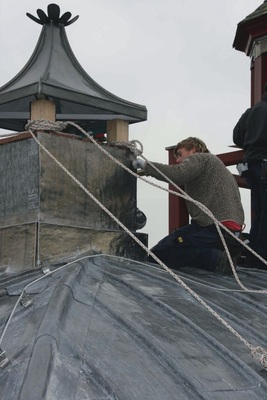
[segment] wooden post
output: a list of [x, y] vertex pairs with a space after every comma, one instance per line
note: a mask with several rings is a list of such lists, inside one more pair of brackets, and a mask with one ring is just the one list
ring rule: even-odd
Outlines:
[[128, 130], [129, 125], [128, 121], [123, 120], [119, 119], [117, 119], [113, 120], [107, 121], [107, 140], [108, 142], [119, 141], [127, 142], [129, 139], [129, 128]]
[[43, 99], [41, 99], [35, 101], [31, 103], [31, 120], [36, 120], [41, 119], [55, 122], [56, 113], [56, 110], [55, 103], [51, 101]]
[[[179, 228], [188, 224], [189, 222], [189, 215], [187, 209], [186, 203], [184, 199], [173, 194], [169, 194], [169, 233], [173, 232], [176, 228]], [[169, 165], [176, 164], [175, 158], [173, 152], [175, 146], [172, 146], [165, 149], [168, 150], [169, 161]], [[178, 190], [170, 184], [169, 185], [169, 190], [176, 191]]]

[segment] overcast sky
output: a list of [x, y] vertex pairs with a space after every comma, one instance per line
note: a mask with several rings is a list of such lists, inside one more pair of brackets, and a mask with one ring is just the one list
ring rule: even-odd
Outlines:
[[[215, 154], [230, 151], [228, 146], [232, 144], [232, 130], [243, 111], [250, 106], [250, 59], [245, 54], [235, 50], [232, 46], [238, 23], [262, 4], [264, 0], [62, 0], [54, 1], [60, 6], [61, 14], [69, 10], [73, 17], [79, 14], [79, 19], [73, 24], [66, 28], [69, 43], [79, 62], [88, 74], [100, 85], [114, 94], [129, 101], [144, 105], [148, 108], [148, 121], [130, 126], [130, 140], [137, 139], [141, 141], [144, 147], [144, 156], [152, 161], [167, 162], [166, 148], [189, 136], [197, 136], [206, 142], [210, 150]], [[40, 34], [42, 26], [27, 18], [26, 11], [36, 16], [36, 10], [40, 8], [47, 13], [47, 6], [51, 2], [40, 0], [27, 0], [12, 2], [8, 0], [0, 0], [1, 11], [0, 40], [1, 59], [0, 68], [0, 86], [4, 85], [22, 69], [32, 54]], [[167, 194], [141, 182], [138, 186], [138, 206], [148, 217], [148, 223], [142, 231], [149, 234], [149, 245], [153, 245], [168, 233], [168, 211]], [[248, 194], [241, 192], [246, 212], [249, 208], [248, 203]], [[247, 212], [247, 226], [250, 217]]]

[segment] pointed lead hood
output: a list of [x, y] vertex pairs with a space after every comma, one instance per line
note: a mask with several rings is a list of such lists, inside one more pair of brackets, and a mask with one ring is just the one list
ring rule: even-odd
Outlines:
[[236, 50], [244, 52], [248, 55], [250, 55], [250, 52], [253, 45], [254, 40], [258, 38], [266, 35], [267, 13], [267, 0], [265, 0], [261, 6], [260, 6], [253, 12], [240, 22], [238, 23], [236, 33], [233, 44], [233, 46]]
[[56, 120], [71, 120], [81, 125], [84, 129], [93, 131], [94, 133], [103, 132], [106, 128], [106, 121], [114, 119], [122, 119], [132, 123], [147, 120], [147, 111], [145, 106], [133, 103], [117, 97], [100, 86], [86, 73], [77, 60], [69, 44], [64, 27], [78, 20], [78, 16], [69, 21], [71, 15], [68, 11], [60, 17], [60, 10], [58, 6], [51, 3], [48, 7], [48, 16], [41, 10], [37, 10], [39, 19], [27, 13], [30, 18], [43, 26], [37, 45], [31, 57], [23, 69], [10, 81], [0, 88], [0, 128], [8, 129], [21, 132], [30, 117], [30, 103], [35, 100], [44, 98], [56, 103]]

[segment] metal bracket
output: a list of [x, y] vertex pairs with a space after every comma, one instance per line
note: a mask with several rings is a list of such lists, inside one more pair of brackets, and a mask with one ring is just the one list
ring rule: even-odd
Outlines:
[[50, 267], [44, 267], [43, 266], [42, 271], [45, 275], [51, 272], [49, 268]]
[[43, 261], [44, 267], [43, 265], [42, 271], [45, 275], [51, 272], [51, 271], [48, 265], [50, 265], [46, 262], [48, 261]]
[[0, 347], [0, 368], [3, 369], [10, 363], [10, 360], [6, 357], [5, 352], [6, 351], [3, 351]]
[[20, 301], [20, 304], [25, 308], [26, 308], [32, 305], [32, 299], [29, 298], [27, 294], [23, 296], [22, 297]]

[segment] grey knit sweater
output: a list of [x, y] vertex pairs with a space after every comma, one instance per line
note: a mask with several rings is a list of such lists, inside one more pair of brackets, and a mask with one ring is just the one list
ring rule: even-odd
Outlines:
[[[170, 179], [179, 186], [183, 185], [186, 193], [192, 198], [203, 204], [210, 210], [217, 220], [221, 221], [228, 220], [233, 220], [243, 226], [244, 220], [244, 214], [239, 191], [236, 181], [230, 172], [218, 157], [209, 153], [194, 153], [185, 159], [182, 163], [174, 165], [167, 165], [154, 162], [152, 163]], [[203, 212], [198, 206], [191, 202], [187, 201], [188, 212], [193, 220], [202, 226], [206, 226], [213, 223], [212, 219]], [[165, 181], [166, 180], [147, 163], [144, 170], [145, 175], [154, 177], [159, 180]]]

